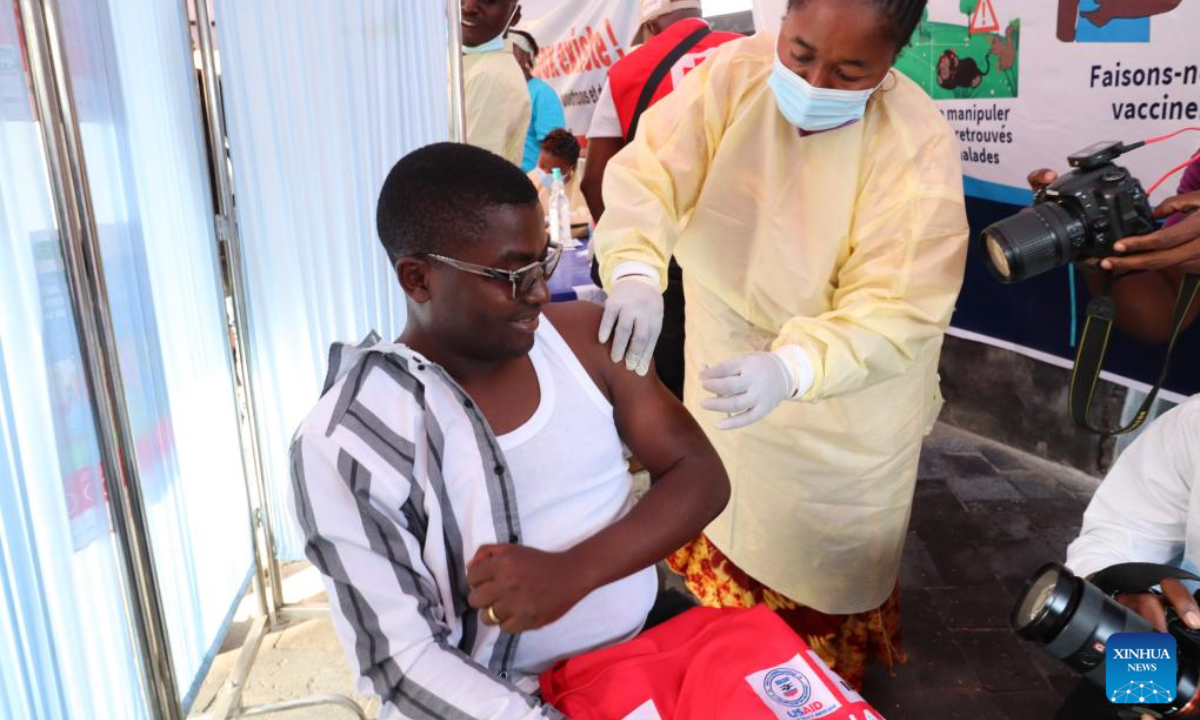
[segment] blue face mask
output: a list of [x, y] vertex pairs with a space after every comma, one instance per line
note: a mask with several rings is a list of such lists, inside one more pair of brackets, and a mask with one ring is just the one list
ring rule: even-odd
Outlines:
[[468, 55], [499, 51], [504, 49], [504, 35], [502, 34], [492, 40], [480, 45], [472, 47], [464, 46], [463, 53]]
[[809, 132], [815, 132], [838, 128], [861, 120], [864, 115], [867, 101], [879, 86], [862, 91], [852, 91], [818, 88], [814, 87], [798, 75], [790, 70], [776, 57], [768, 82], [774, 94], [779, 110], [792, 125]]
[[[545, 171], [540, 166], [534, 168], [535, 177], [539, 183], [548, 189], [552, 188], [553, 180], [553, 175]], [[569, 184], [574, 173], [561, 176], [564, 186]]]

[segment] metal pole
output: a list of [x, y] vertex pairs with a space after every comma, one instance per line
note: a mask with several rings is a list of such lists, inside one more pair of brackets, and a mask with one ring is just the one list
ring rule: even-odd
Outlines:
[[465, 86], [462, 57], [461, 0], [446, 0], [446, 11], [448, 27], [448, 55], [450, 110], [450, 139], [455, 142], [466, 143], [466, 117]]
[[241, 429], [244, 457], [248, 455], [247, 478], [251, 488], [253, 521], [256, 528], [255, 549], [259, 578], [257, 585], [264, 590], [260, 598], [260, 608], [264, 599], [271, 626], [276, 624], [278, 611], [283, 605], [281, 576], [275, 549], [274, 525], [258, 439], [258, 397], [250, 370], [250, 328], [240, 232], [236, 220], [233, 179], [230, 174], [225, 146], [225, 124], [210, 16], [207, 0], [184, 0], [185, 4], [193, 3], [197, 25], [204, 93], [201, 103], [210, 128], [209, 139], [217, 189], [216, 228], [219, 242], [225, 245], [228, 274], [224, 281], [229, 290], [233, 312], [233, 333], [236, 346], [235, 369], [244, 393], [244, 401], [241, 405], [248, 421]]
[[95, 220], [56, 0], [18, 0], [19, 18], [47, 164], [65, 270], [95, 422], [111, 521], [121, 562], [125, 598], [149, 711], [155, 720], [182, 720], [182, 715], [145, 516], [135, 444], [128, 417]]

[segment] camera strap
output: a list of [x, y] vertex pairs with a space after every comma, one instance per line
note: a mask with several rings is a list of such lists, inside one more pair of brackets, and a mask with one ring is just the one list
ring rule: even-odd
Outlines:
[[1073, 421], [1079, 426], [1101, 435], [1110, 436], [1126, 434], [1140, 427], [1145, 421], [1158, 394], [1169, 375], [1171, 358], [1182, 330], [1187, 313], [1200, 293], [1200, 275], [1185, 275], [1180, 288], [1171, 323], [1172, 331], [1160, 373], [1154, 385], [1131, 422], [1122, 428], [1112, 430], [1099, 428], [1090, 422], [1090, 409], [1107, 352], [1116, 310], [1112, 298], [1112, 274], [1107, 272], [1105, 290], [1090, 301], [1087, 310], [1087, 317], [1077, 351], [1069, 387], [1068, 408]]
[[1165, 579], [1170, 578], [1200, 582], [1200, 576], [1176, 567], [1152, 563], [1121, 563], [1104, 569], [1096, 573], [1090, 578], [1090, 582], [1105, 594], [1111, 596], [1122, 593], [1136, 593], [1145, 592]]

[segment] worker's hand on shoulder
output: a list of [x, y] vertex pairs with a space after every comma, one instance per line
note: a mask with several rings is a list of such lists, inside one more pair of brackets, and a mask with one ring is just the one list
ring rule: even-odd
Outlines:
[[784, 360], [773, 352], [753, 352], [735, 358], [702, 372], [701, 377], [703, 388], [716, 396], [702, 401], [702, 407], [708, 410], [725, 413], [730, 416], [716, 424], [719, 429], [728, 430], [746, 426], [764, 418], [784, 400], [794, 396], [796, 389], [793, 373]]
[[469, 606], [478, 609], [481, 621], [489, 625], [497, 625], [508, 634], [537, 629], [558, 620], [592, 589], [585, 586], [579, 567], [574, 568], [567, 554], [548, 552], [513, 543], [482, 546], [467, 566], [467, 581], [471, 589], [468, 599]]
[[654, 348], [662, 327], [664, 305], [661, 290], [657, 282], [651, 278], [639, 275], [628, 275], [620, 278], [614, 283], [605, 303], [605, 308], [599, 331], [599, 342], [606, 343], [612, 338], [611, 359], [618, 363], [624, 358], [626, 368], [645, 376], [650, 368]]

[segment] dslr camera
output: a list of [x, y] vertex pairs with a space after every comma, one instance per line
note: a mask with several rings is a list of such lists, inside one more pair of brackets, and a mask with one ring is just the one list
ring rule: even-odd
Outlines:
[[[1048, 653], [1081, 674], [1105, 692], [1107, 643], [1114, 633], [1154, 633], [1149, 621], [1114, 600], [1115, 594], [1146, 592], [1164, 576], [1195, 577], [1159, 565], [1141, 564], [1118, 565], [1097, 575], [1092, 579], [1106, 589], [1076, 576], [1066, 567], [1057, 563], [1048, 563], [1038, 570], [1026, 584], [1012, 613], [1011, 622], [1018, 635], [1040, 645]], [[1176, 688], [1167, 688], [1169, 701], [1153, 704], [1120, 706], [1123, 710], [1159, 718], [1183, 718], [1200, 716], [1200, 632], [1192, 630], [1167, 606], [1168, 631], [1177, 641], [1177, 669]], [[1130, 569], [1136, 578], [1132, 580], [1127, 576], [1113, 581], [1102, 576]]]
[[1034, 205], [984, 229], [980, 237], [990, 270], [1003, 283], [1015, 283], [1071, 262], [1102, 258], [1114, 254], [1113, 245], [1123, 238], [1151, 233], [1156, 226], [1146, 192], [1130, 172], [1112, 161], [1143, 143], [1128, 146], [1118, 142], [1098, 143], [1070, 155], [1067, 162], [1073, 169], [1036, 193]]

